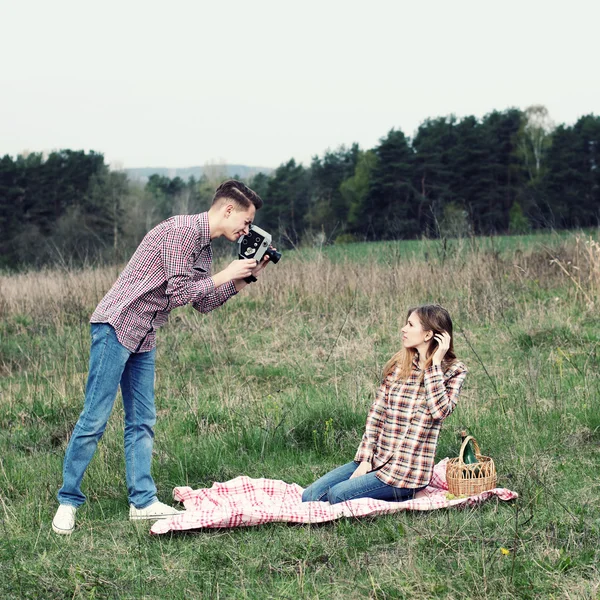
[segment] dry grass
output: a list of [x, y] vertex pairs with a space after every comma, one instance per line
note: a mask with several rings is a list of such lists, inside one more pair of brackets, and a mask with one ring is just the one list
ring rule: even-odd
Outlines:
[[[453, 314], [465, 313], [495, 320], [512, 293], [510, 283], [516, 280], [523, 284], [530, 282], [542, 289], [549, 289], [566, 277], [572, 280], [575, 295], [582, 292], [595, 299], [600, 291], [600, 245], [591, 238], [574, 237], [554, 248], [533, 249], [526, 253], [518, 251], [508, 259], [491, 252], [465, 252], [465, 248], [458, 245], [453, 255], [442, 261], [435, 257], [428, 260], [405, 259], [397, 255], [375, 262], [331, 261], [323, 251], [305, 261], [300, 253], [288, 254], [279, 265], [269, 267], [261, 284], [250, 287], [244, 294], [279, 306], [291, 304], [296, 310], [328, 308], [334, 305], [343, 309], [359, 299], [363, 307], [384, 312], [379, 315], [384, 318], [415, 303], [415, 299], [441, 300]], [[37, 318], [53, 317], [58, 323], [75, 315], [88, 314], [110, 287], [124, 265], [83, 270], [57, 269], [0, 276], [0, 315], [26, 315]], [[215, 271], [223, 267], [225, 262], [221, 260], [215, 264]]]

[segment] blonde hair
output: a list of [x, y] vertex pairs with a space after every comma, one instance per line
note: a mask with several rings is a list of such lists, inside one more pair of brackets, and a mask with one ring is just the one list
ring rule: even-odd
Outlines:
[[[450, 345], [443, 360], [442, 366], [443, 370], [456, 361], [453, 343], [453, 330], [452, 321], [447, 310], [438, 304], [428, 304], [409, 309], [406, 318], [405, 323], [414, 312], [419, 319], [424, 331], [432, 331], [434, 335], [446, 332], [450, 335]], [[396, 379], [405, 380], [411, 373], [414, 360], [418, 353], [415, 348], [402, 348], [389, 359], [384, 368], [383, 373], [384, 379], [390, 376], [397, 370]], [[437, 343], [433, 337], [426, 352], [424, 370], [431, 366], [433, 355], [437, 347]]]

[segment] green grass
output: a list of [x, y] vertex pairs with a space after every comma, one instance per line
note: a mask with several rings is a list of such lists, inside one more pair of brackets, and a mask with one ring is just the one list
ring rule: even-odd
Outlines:
[[[494, 240], [496, 250], [479, 243], [450, 253], [438, 242], [355, 244], [285, 257], [261, 282], [206, 317], [187, 309], [176, 311], [159, 335], [156, 400], [158, 412], [153, 470], [161, 499], [168, 501], [174, 485], [202, 487], [240, 475], [276, 478], [305, 485], [354, 455], [383, 362], [399, 347], [399, 325], [408, 306], [438, 299], [454, 316], [457, 352], [471, 370], [457, 410], [444, 422], [437, 459], [457, 454], [460, 430], [466, 427], [498, 465], [499, 484], [518, 491], [520, 498], [511, 504], [494, 500], [476, 508], [343, 520], [317, 526], [270, 525], [258, 527], [149, 536], [149, 525], [129, 523], [122, 447], [123, 415], [119, 400], [83, 485], [89, 500], [78, 513], [77, 530], [66, 540], [50, 531], [66, 442], [82, 406], [89, 348], [87, 316], [94, 307], [93, 292], [62, 304], [44, 295], [25, 312], [8, 299], [12, 278], [2, 278], [3, 312], [0, 327], [0, 597], [5, 598], [457, 598], [599, 598], [600, 586], [600, 414], [598, 407], [600, 354], [597, 314], [571, 280], [549, 261], [539, 236]], [[551, 247], [580, 267], [577, 276], [587, 294], [597, 298], [598, 275], [577, 251], [572, 239], [565, 235]], [[82, 273], [81, 290], [96, 287]]]
[[[361, 242], [338, 244], [323, 247], [320, 251], [329, 259], [336, 262], [346, 260], [359, 263], [373, 260], [387, 264], [399, 259], [442, 260], [452, 257], [456, 259], [456, 254], [468, 255], [475, 251], [479, 252], [496, 253], [504, 257], [517, 255], [543, 246], [554, 249], [573, 238], [573, 231], [544, 231], [534, 233], [506, 236], [479, 236], [470, 238], [439, 240], [435, 239], [388, 241], [374, 242], [367, 244]], [[598, 237], [596, 230], [582, 231], [577, 235]], [[310, 257], [319, 251], [312, 249], [306, 249]]]

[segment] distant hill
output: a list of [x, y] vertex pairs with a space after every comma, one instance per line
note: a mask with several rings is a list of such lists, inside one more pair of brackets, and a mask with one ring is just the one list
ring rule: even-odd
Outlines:
[[204, 167], [198, 166], [182, 168], [149, 167], [125, 169], [129, 179], [146, 183], [151, 175], [156, 174], [170, 178], [179, 177], [186, 181], [192, 176], [198, 179], [206, 172], [213, 176], [217, 176], [222, 173], [224, 177], [232, 177], [237, 176], [243, 179], [249, 178], [260, 172], [270, 174], [274, 169], [266, 167], [255, 167], [243, 165], [237, 165], [226, 164], [222, 165], [209, 165]]

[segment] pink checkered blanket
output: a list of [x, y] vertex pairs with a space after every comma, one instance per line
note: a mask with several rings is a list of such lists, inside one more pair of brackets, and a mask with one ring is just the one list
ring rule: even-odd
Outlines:
[[505, 501], [517, 498], [519, 494], [504, 488], [497, 488], [470, 497], [454, 498], [449, 493], [445, 478], [447, 458], [436, 464], [430, 484], [412, 500], [401, 502], [390, 502], [363, 498], [332, 505], [326, 502], [301, 502], [303, 488], [296, 484], [288, 484], [280, 480], [264, 479], [253, 479], [246, 476], [241, 476], [224, 483], [214, 483], [212, 487], [194, 490], [189, 487], [175, 487], [173, 497], [184, 504], [186, 511], [172, 518], [156, 521], [149, 531], [153, 534], [162, 534], [172, 531], [206, 528], [225, 528], [260, 525], [271, 522], [309, 523], [321, 523], [345, 517], [355, 517], [379, 515], [408, 510], [425, 511], [462, 505], [474, 506], [495, 496]]

